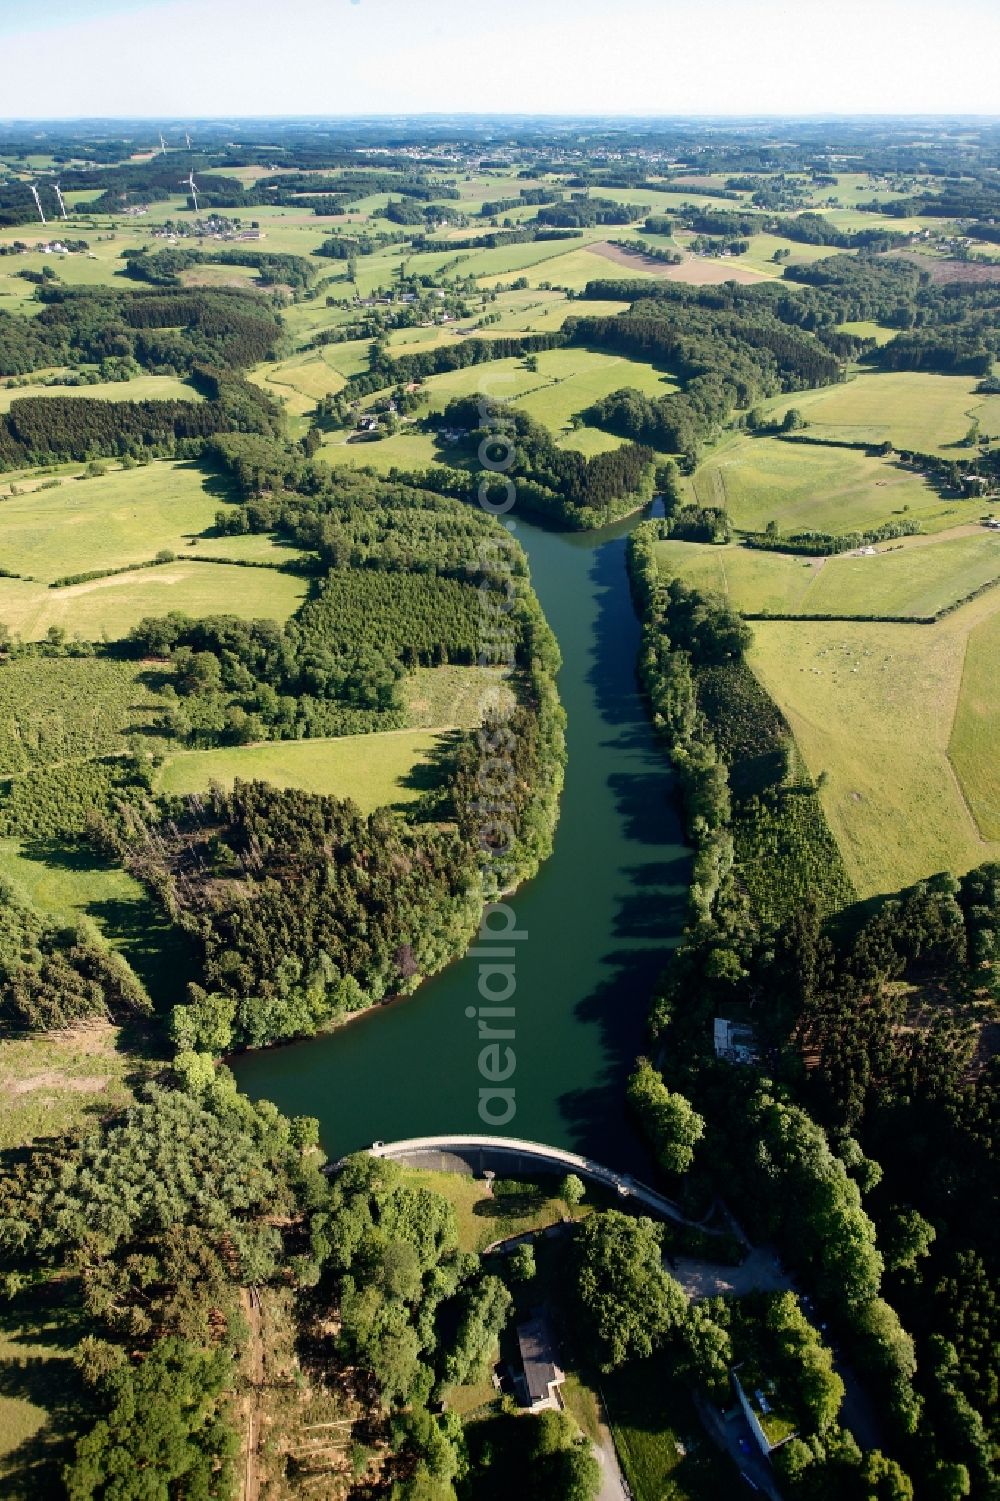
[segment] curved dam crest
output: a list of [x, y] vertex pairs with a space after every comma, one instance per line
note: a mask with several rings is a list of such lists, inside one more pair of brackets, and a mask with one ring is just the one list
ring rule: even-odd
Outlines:
[[640, 631], [628, 588], [624, 551], [635, 519], [593, 534], [552, 533], [518, 520], [516, 533], [529, 557], [533, 584], [563, 654], [558, 688], [567, 714], [568, 763], [554, 852], [536, 877], [510, 899], [519, 932], [513, 1017], [516, 1113], [501, 1127], [479, 1116], [478, 962], [471, 952], [420, 987], [415, 995], [368, 1012], [332, 1033], [231, 1060], [240, 1085], [253, 1098], [270, 1098], [286, 1113], [318, 1116], [324, 1150], [333, 1158], [370, 1146], [374, 1141], [488, 1132], [541, 1142], [648, 1178], [653, 1169], [625, 1113], [624, 1086], [636, 1054], [643, 1050], [652, 989], [684, 922], [690, 862], [671, 797], [670, 773], [654, 737], [634, 676]]

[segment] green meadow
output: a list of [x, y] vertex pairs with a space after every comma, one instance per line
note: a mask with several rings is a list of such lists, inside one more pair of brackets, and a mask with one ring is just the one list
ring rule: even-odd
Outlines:
[[431, 411], [440, 411], [456, 396], [483, 392], [512, 402], [553, 431], [559, 431], [595, 400], [627, 384], [651, 396], [668, 394], [677, 387], [670, 375], [647, 363], [575, 346], [542, 351], [535, 358], [538, 369], [529, 371], [523, 358], [513, 357], [430, 377], [425, 383]]
[[[83, 845], [55, 845], [45, 841], [33, 844], [0, 838], [0, 875], [9, 880], [43, 915], [63, 924], [81, 924], [96, 931], [105, 942], [122, 954], [145, 985], [156, 1007], [167, 1007], [176, 994], [178, 978], [183, 979], [191, 968], [191, 959], [183, 933], [171, 925], [154, 900], [132, 876]], [[169, 958], [171, 969], [163, 968]]]
[[246, 618], [268, 618], [283, 621], [291, 616], [307, 596], [308, 584], [303, 577], [274, 569], [181, 560], [174, 562], [130, 571], [56, 589], [23, 580], [0, 579], [0, 619], [25, 640], [39, 640], [52, 626], [85, 640], [119, 640], [145, 616], [179, 611], [194, 616], [223, 612]]
[[[991, 591], [932, 625], [809, 621], [754, 622], [750, 664], [788, 718], [810, 774], [822, 780], [820, 798], [852, 879], [861, 897], [894, 890], [945, 869], [960, 873], [1000, 855], [996, 826], [982, 811], [983, 829], [972, 814], [987, 807], [995, 777], [994, 721], [984, 686], [1000, 603], [999, 591]], [[971, 676], [964, 678], [967, 642], [977, 640]], [[979, 639], [974, 633], [983, 622], [993, 622]]]
[[76, 397], [114, 401], [175, 400], [202, 401], [201, 395], [187, 382], [172, 376], [142, 374], [124, 382], [101, 382], [77, 385], [34, 385], [21, 386], [0, 382], [0, 412], [8, 411], [12, 401], [29, 397]]
[[183, 751], [169, 754], [157, 774], [156, 789], [169, 794], [204, 792], [212, 782], [231, 787], [234, 780], [263, 779], [278, 787], [297, 787], [309, 792], [353, 799], [365, 814], [386, 805], [403, 806], [418, 798], [424, 780], [414, 772], [428, 765], [441, 736], [429, 730], [402, 730], [333, 739], [270, 742], [202, 751]]
[[960, 446], [971, 424], [976, 420], [984, 432], [1000, 435], [1000, 396], [976, 395], [974, 378], [918, 372], [862, 373], [844, 383], [770, 399], [764, 409], [780, 414], [793, 405], [803, 413], [811, 435], [823, 438], [875, 444], [890, 441], [896, 448], [964, 457], [969, 451]]
[[657, 544], [658, 559], [666, 576], [679, 575], [694, 586], [723, 595], [740, 612], [813, 615], [931, 616], [991, 583], [1000, 582], [1000, 535], [977, 528], [972, 534], [938, 539], [908, 539], [883, 546], [872, 556], [815, 558], [755, 550], [738, 545], [720, 546], [667, 541]]
[[404, 426], [397, 434], [374, 441], [348, 441], [342, 431], [330, 434], [324, 440], [318, 455], [332, 464], [361, 468], [370, 467], [380, 473], [386, 473], [392, 468], [421, 470], [446, 460], [446, 453], [439, 448], [433, 435]]
[[162, 550], [180, 550], [196, 535], [211, 527], [225, 497], [218, 485], [193, 463], [157, 461], [128, 470], [112, 469], [102, 476], [64, 478], [0, 502], [0, 553], [5, 569], [46, 583], [66, 575], [148, 561]]
[[997, 695], [997, 664], [1000, 659], [1000, 614], [999, 610], [974, 627], [969, 634], [958, 702], [949, 748], [949, 754], [983, 839], [1000, 841], [1000, 780], [997, 775], [997, 751], [1000, 746], [1000, 706]]
[[[762, 531], [773, 520], [781, 531], [818, 530], [838, 534], [872, 528], [904, 516], [928, 530], [940, 530], [977, 516], [981, 506], [972, 511], [969, 502], [944, 498], [919, 474], [891, 458], [876, 458], [857, 450], [789, 442], [775, 437], [736, 436], [723, 440], [698, 468], [689, 487], [701, 505], [724, 506], [739, 530]], [[800, 403], [799, 395], [783, 399], [786, 406]]]

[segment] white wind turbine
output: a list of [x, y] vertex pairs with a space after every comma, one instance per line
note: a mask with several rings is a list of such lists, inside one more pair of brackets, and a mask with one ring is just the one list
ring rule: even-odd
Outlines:
[[182, 180], [182, 184], [188, 187], [192, 199], [194, 211], [198, 213], [198, 201], [193, 169], [192, 168], [187, 179]]

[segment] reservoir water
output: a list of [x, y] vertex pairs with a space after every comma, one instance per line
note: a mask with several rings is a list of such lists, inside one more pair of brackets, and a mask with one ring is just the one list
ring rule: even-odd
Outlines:
[[582, 1152], [612, 1167], [646, 1170], [644, 1152], [625, 1114], [624, 1085], [633, 1060], [643, 1047], [651, 992], [683, 923], [689, 869], [664, 756], [656, 745], [634, 677], [640, 629], [631, 602], [625, 566], [626, 537], [634, 521], [584, 535], [548, 532], [521, 521], [516, 531], [529, 556], [533, 583], [562, 651], [559, 691], [567, 714], [568, 765], [554, 852], [537, 877], [510, 899], [526, 939], [517, 945], [516, 1036], [516, 1116], [499, 1132], [479, 1118], [478, 1034], [465, 1010], [477, 1004], [478, 963], [469, 955], [423, 985], [413, 997], [373, 1010], [332, 1034], [232, 1059], [240, 1086], [254, 1098], [270, 1098], [286, 1113], [318, 1116], [324, 1150], [333, 1157], [384, 1140], [446, 1133], [510, 1134]]

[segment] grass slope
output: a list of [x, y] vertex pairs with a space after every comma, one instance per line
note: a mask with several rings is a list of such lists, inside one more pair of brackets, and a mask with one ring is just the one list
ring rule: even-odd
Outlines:
[[191, 537], [211, 526], [222, 502], [219, 490], [195, 464], [160, 461], [129, 470], [115, 469], [100, 477], [62, 479], [53, 487], [3, 499], [0, 505], [0, 554], [5, 568], [46, 583], [68, 574], [149, 561], [160, 549], [181, 549]]
[[949, 749], [949, 754], [982, 836], [1000, 842], [1000, 776], [997, 769], [997, 751], [1000, 746], [1000, 704], [997, 693], [997, 663], [1000, 658], [1000, 610], [969, 632], [959, 698]]
[[[932, 626], [874, 623], [756, 622], [749, 663], [788, 717], [811, 775], [826, 773], [821, 799], [851, 877], [861, 896], [893, 890], [946, 868], [959, 873], [1000, 854], [1000, 844], [982, 840], [947, 754], [959, 699], [967, 635], [979, 622], [996, 618], [1000, 601], [992, 591]], [[965, 776], [974, 780], [990, 776], [989, 737], [963, 732]]]
[[0, 383], [0, 413], [9, 410], [11, 402], [20, 398], [32, 397], [76, 397], [114, 401], [173, 400], [201, 401], [202, 397], [192, 385], [176, 377], [149, 375], [140, 375], [126, 382], [102, 382], [79, 385], [32, 385], [21, 387], [7, 383]]
[[265, 780], [279, 787], [297, 787], [306, 791], [352, 798], [365, 814], [385, 805], [403, 805], [417, 798], [422, 788], [418, 768], [427, 766], [442, 737], [429, 730], [405, 730], [330, 739], [269, 742], [246, 746], [169, 754], [157, 776], [157, 790], [172, 794], [205, 791], [212, 781], [231, 787], [234, 778]]
[[773, 399], [765, 407], [779, 413], [793, 405], [803, 412], [812, 435], [858, 442], [880, 443], [889, 439], [896, 447], [961, 457], [969, 452], [959, 446], [973, 419], [978, 419], [984, 431], [994, 434], [1000, 431], [1000, 397], [975, 395], [975, 378], [919, 372], [864, 373], [846, 383]]
[[1000, 536], [977, 528], [964, 535], [909, 539], [888, 545], [872, 556], [815, 558], [759, 551], [736, 545], [722, 547], [669, 541], [657, 544], [657, 557], [665, 576], [679, 575], [697, 588], [724, 595], [740, 612], [815, 615], [930, 616], [1000, 578]]
[[282, 621], [292, 615], [305, 598], [309, 585], [304, 578], [275, 569], [180, 561], [55, 589], [21, 580], [0, 579], [0, 618], [26, 640], [40, 640], [53, 625], [85, 640], [119, 640], [146, 615], [164, 615], [174, 609], [194, 616], [225, 612], [246, 618], [270, 618]]
[[820, 530], [836, 534], [869, 529], [904, 515], [928, 530], [938, 530], [975, 517], [983, 506], [943, 499], [925, 479], [891, 459], [875, 458], [858, 451], [785, 442], [777, 438], [737, 437], [724, 441], [696, 471], [691, 487], [701, 505], [725, 506], [738, 530], [763, 530], [772, 519], [781, 531]]

